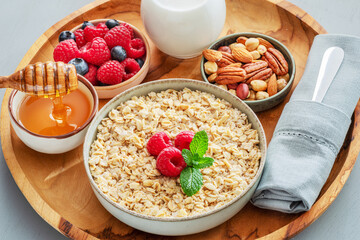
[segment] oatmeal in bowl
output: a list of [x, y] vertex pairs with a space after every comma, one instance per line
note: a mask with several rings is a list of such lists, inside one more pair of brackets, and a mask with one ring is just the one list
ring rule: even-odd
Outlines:
[[[250, 199], [258, 183], [264, 166], [266, 147], [265, 135], [260, 123], [255, 114], [242, 102], [227, 92], [202, 82], [182, 79], [171, 79], [158, 81], [141, 85], [119, 95], [103, 107], [90, 127], [84, 146], [84, 160], [86, 171], [95, 194], [106, 209], [121, 221], [140, 230], [163, 235], [184, 235], [203, 231], [218, 225], [235, 215]], [[169, 177], [159, 162], [170, 152], [170, 165], [177, 167], [173, 153], [180, 158], [184, 157], [182, 168], [177, 172], [182, 175]], [[206, 137], [206, 149], [201, 149], [203, 156], [197, 154], [199, 139]], [[179, 150], [179, 139], [189, 139], [186, 146]], [[151, 149], [150, 144], [163, 147], [155, 154]], [[211, 162], [201, 165], [205, 160]], [[157, 139], [151, 142], [152, 137]], [[156, 138], [161, 133], [162, 137]]]

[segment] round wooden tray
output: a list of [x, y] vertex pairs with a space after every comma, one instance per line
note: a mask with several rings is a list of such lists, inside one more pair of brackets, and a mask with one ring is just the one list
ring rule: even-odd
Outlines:
[[[46, 155], [31, 150], [20, 141], [10, 126], [7, 106], [10, 90], [7, 90], [3, 102], [1, 112], [1, 142], [6, 162], [18, 186], [37, 213], [56, 229], [68, 237], [74, 239], [140, 239], [157, 237], [134, 229], [117, 220], [102, 207], [91, 190], [82, 163], [82, 147], [67, 153], [58, 155]], [[273, 211], [259, 209], [249, 204], [233, 218], [220, 226], [206, 232], [189, 236], [188, 239], [223, 239], [236, 237], [241, 239], [268, 238], [289, 238], [300, 232], [318, 218], [329, 206], [341, 190], [351, 171], [360, 148], [360, 104], [358, 104], [353, 118], [353, 122], [344, 145], [335, 163], [331, 173], [318, 199], [310, 211], [302, 214], [285, 214]], [[297, 71], [294, 88], [302, 76], [310, 47], [315, 36], [326, 32], [314, 19], [305, 12], [287, 1], [273, 0], [228, 0], [226, 23], [221, 36], [232, 33], [250, 31], [267, 34], [279, 40], [287, 46], [295, 58]], [[127, 21], [145, 32], [140, 16], [140, 1], [117, 0], [111, 1], [102, 0], [93, 2], [61, 20], [44, 33], [33, 45], [19, 64], [18, 69], [22, 68], [29, 63], [51, 60], [53, 50], [58, 42], [58, 36], [61, 31], [71, 29], [85, 20], [104, 18], [113, 18]], [[200, 57], [187, 60], [181, 60], [170, 57], [160, 52], [151, 42], [151, 66], [145, 81], [150, 81], [162, 78], [179, 77], [201, 79], [199, 67]], [[288, 96], [284, 103], [270, 110], [258, 114], [266, 132], [268, 143], [271, 138], [274, 129]]]

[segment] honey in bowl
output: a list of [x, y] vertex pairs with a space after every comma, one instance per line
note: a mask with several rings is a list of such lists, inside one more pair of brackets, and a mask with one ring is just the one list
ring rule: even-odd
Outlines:
[[18, 114], [19, 120], [24, 127], [30, 131], [37, 134], [47, 136], [57, 136], [69, 133], [84, 125], [91, 113], [91, 105], [89, 100], [85, 94], [80, 89], [76, 89], [68, 94], [54, 98], [45, 98], [33, 96], [26, 96], [20, 105]]

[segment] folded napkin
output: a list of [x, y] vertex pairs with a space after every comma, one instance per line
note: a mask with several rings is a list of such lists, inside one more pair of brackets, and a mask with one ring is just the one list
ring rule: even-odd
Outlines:
[[[331, 171], [334, 161], [342, 145], [351, 121], [351, 116], [360, 97], [360, 50], [360, 38], [352, 36], [327, 34], [316, 36], [309, 54], [307, 63], [303, 77], [296, 88], [290, 100], [286, 105], [278, 122], [271, 141], [268, 147], [266, 162], [262, 178], [252, 199], [252, 203], [258, 207], [289, 213], [295, 213], [309, 210], [317, 198]], [[345, 53], [343, 62], [324, 98], [321, 103], [311, 101], [323, 55], [327, 48], [337, 46], [343, 48]]]

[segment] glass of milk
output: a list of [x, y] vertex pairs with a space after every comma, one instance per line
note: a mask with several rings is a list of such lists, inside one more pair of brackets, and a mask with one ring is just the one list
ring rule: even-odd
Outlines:
[[203, 49], [207, 48], [213, 41], [215, 41], [221, 32], [225, 21], [226, 13], [226, 9], [225, 0], [141, 0], [141, 16], [146, 30], [151, 39], [162, 52], [174, 57], [184, 59], [191, 58], [200, 55]]

